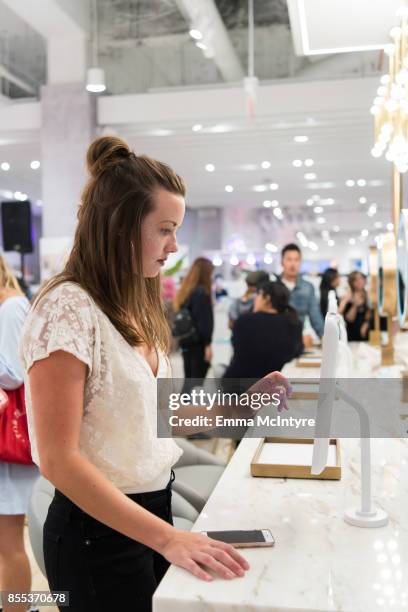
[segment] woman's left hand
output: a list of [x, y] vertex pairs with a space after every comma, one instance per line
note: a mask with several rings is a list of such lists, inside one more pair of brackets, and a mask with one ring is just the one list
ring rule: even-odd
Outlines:
[[267, 393], [271, 395], [275, 393], [280, 393], [281, 398], [278, 408], [279, 413], [284, 409], [288, 410], [290, 408], [287, 406], [286, 399], [292, 394], [292, 388], [287, 378], [279, 371], [275, 371], [268, 374], [249, 388], [248, 392], [250, 395], [254, 393]]

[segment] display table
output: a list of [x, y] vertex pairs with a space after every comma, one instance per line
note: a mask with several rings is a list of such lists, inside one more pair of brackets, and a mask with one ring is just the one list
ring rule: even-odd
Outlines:
[[250, 463], [260, 439], [248, 439], [242, 441], [194, 526], [193, 531], [209, 530], [271, 528], [276, 540], [276, 547], [241, 550], [251, 567], [244, 577], [227, 581], [217, 578], [211, 583], [201, 581], [182, 569], [172, 566], [157, 589], [153, 599], [155, 612], [216, 612], [223, 611], [246, 612], [250, 610], [275, 611], [315, 611], [370, 612], [408, 609], [408, 440], [380, 439], [372, 441], [374, 501], [389, 513], [389, 525], [379, 529], [366, 529], [349, 526], [343, 519], [344, 509], [359, 504], [359, 441], [352, 439], [341, 441], [343, 475], [341, 481], [295, 480], [250, 477]]

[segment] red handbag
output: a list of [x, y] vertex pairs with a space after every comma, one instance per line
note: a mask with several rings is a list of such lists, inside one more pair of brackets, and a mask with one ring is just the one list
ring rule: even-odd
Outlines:
[[7, 394], [8, 402], [5, 406], [0, 407], [0, 461], [18, 464], [33, 465], [29, 438], [25, 404], [24, 385], [21, 385], [18, 389], [3, 391]]

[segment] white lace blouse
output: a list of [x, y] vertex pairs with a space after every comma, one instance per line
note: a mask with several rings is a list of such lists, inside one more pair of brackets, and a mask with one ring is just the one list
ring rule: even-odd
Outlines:
[[[72, 354], [89, 367], [85, 386], [83, 415], [79, 440], [81, 454], [87, 458], [118, 488], [125, 493], [145, 492], [164, 488], [169, 480], [171, 468], [183, 452], [172, 439], [157, 438], [157, 381], [149, 365], [142, 355], [129, 345], [84, 289], [77, 284], [65, 282], [51, 290], [29, 314], [24, 325], [20, 350], [25, 372], [26, 405], [33, 460], [39, 464], [28, 377], [28, 372], [35, 361], [47, 358], [53, 351], [62, 350]], [[159, 351], [158, 378], [168, 376], [168, 361], [164, 353]]]

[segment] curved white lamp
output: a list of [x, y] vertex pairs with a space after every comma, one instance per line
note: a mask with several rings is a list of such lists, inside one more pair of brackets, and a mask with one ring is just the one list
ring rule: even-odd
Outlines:
[[357, 411], [360, 422], [361, 444], [361, 507], [348, 509], [345, 513], [344, 520], [351, 525], [362, 527], [380, 527], [386, 525], [388, 521], [387, 512], [373, 506], [371, 486], [371, 460], [370, 427], [368, 415], [364, 407], [345, 391], [336, 384], [336, 368], [341, 347], [347, 340], [342, 319], [337, 313], [337, 304], [334, 295], [331, 299], [329, 292], [329, 306], [325, 321], [323, 341], [321, 376], [319, 387], [319, 397], [316, 416], [315, 437], [311, 473], [318, 476], [326, 466], [327, 462], [333, 408], [336, 397], [343, 399]]

